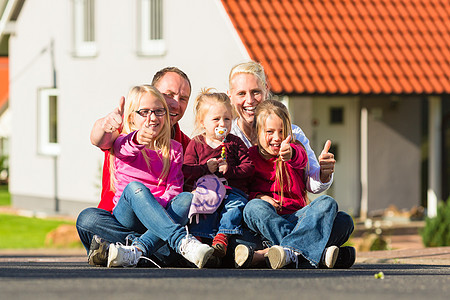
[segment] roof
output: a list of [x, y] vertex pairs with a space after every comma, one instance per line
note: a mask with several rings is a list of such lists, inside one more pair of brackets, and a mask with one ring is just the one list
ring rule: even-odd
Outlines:
[[9, 68], [8, 62], [8, 58], [6, 57], [0, 57], [0, 111], [7, 102], [9, 97], [9, 75], [8, 66]]
[[450, 21], [450, 0], [378, 0], [350, 1], [332, 0], [328, 1], [238, 0], [222, 0], [223, 5], [251, 58], [262, 63], [265, 69], [273, 92], [290, 94], [450, 94]]

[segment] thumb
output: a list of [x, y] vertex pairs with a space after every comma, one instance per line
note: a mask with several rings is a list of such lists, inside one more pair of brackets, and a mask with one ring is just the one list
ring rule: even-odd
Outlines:
[[124, 109], [125, 102], [125, 98], [122, 96], [119, 102], [119, 107], [118, 105], [117, 113], [123, 117]]
[[329, 152], [331, 145], [331, 141], [329, 140], [327, 140], [323, 149], [321, 153], [321, 154], [325, 154]]
[[151, 114], [149, 113], [146, 118], [146, 122], [145, 120], [144, 126], [149, 127]]
[[288, 146], [291, 140], [291, 135], [287, 135], [289, 136], [284, 140], [282, 141], [281, 146], [282, 150], [287, 144]]

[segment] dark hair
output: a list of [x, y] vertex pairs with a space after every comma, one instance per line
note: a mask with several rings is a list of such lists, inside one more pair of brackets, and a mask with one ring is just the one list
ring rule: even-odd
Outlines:
[[151, 85], [156, 86], [163, 76], [168, 73], [171, 72], [175, 73], [179, 75], [187, 81], [189, 85], [190, 90], [192, 90], [191, 83], [187, 75], [183, 71], [176, 67], [165, 67], [154, 74]]

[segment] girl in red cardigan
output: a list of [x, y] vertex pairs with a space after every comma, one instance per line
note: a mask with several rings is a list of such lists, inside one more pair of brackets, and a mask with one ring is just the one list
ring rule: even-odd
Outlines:
[[[288, 266], [303, 267], [302, 263], [307, 262], [306, 266], [333, 268], [339, 253], [339, 248], [334, 245], [327, 245], [331, 232], [334, 220], [338, 211], [336, 201], [328, 196], [322, 196], [308, 204], [305, 185], [305, 171], [308, 166], [308, 158], [304, 148], [298, 141], [291, 141], [292, 134], [290, 117], [286, 107], [280, 101], [268, 100], [258, 105], [255, 113], [257, 141], [257, 145], [249, 148], [249, 155], [255, 167], [255, 174], [249, 185], [249, 202], [244, 209], [244, 220], [249, 228], [262, 236], [272, 247], [265, 250], [267, 260], [271, 268], [278, 269]], [[242, 266], [248, 258], [247, 246], [240, 245], [236, 248], [235, 255], [236, 266]]]

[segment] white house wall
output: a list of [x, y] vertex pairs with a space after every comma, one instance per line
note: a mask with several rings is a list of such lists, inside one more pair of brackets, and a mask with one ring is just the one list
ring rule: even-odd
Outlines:
[[83, 207], [96, 205], [100, 198], [100, 168], [103, 158], [102, 152], [90, 144], [89, 133], [95, 120], [107, 114], [117, 105], [120, 96], [126, 95], [130, 87], [137, 84], [150, 83], [154, 73], [165, 66], [177, 66], [188, 74], [192, 82], [192, 94], [189, 107], [181, 124], [186, 133], [191, 134], [193, 121], [192, 106], [195, 97], [202, 87], [215, 87], [221, 91], [226, 91], [228, 72], [232, 66], [247, 59], [236, 33], [231, 30], [229, 21], [223, 21], [225, 15], [219, 2], [207, 0], [164, 0], [164, 32], [167, 48], [166, 54], [162, 56], [138, 56], [136, 48], [137, 22], [137, 1], [103, 0], [96, 1], [96, 35], [98, 56], [90, 58], [73, 57], [72, 30], [72, 0], [27, 0], [23, 7], [16, 25], [16, 34], [10, 38], [10, 102], [12, 114], [11, 165], [10, 189], [14, 206], [38, 210], [52, 210], [55, 190], [54, 183], [54, 159], [37, 154], [37, 96], [38, 88], [53, 86], [50, 51], [41, 51], [54, 40], [55, 65], [57, 73], [57, 87], [60, 91], [58, 103], [58, 137], [61, 147], [61, 153], [57, 159], [58, 197], [60, 201], [60, 212], [76, 215]]

